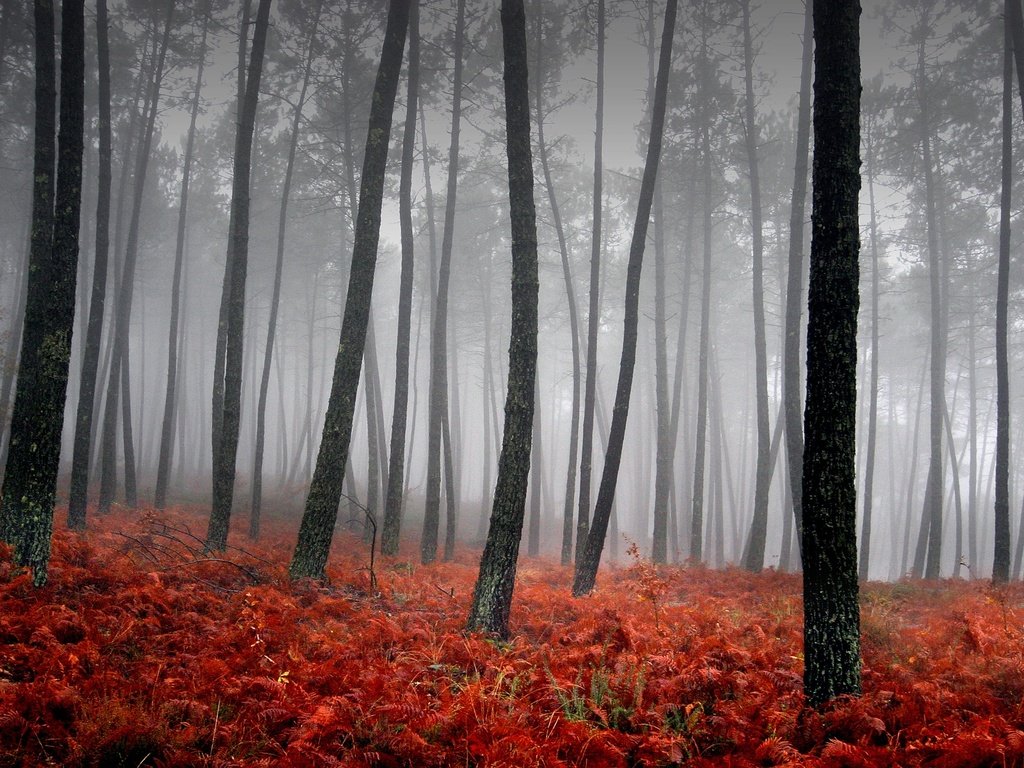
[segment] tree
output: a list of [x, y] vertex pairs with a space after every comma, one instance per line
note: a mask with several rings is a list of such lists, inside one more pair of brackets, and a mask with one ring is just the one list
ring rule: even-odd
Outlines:
[[578, 561], [589, 531], [594, 423], [597, 369], [597, 340], [599, 320], [600, 276], [603, 204], [603, 142], [605, 35], [605, 0], [597, 0], [597, 15], [596, 24], [597, 54], [594, 167], [592, 202], [592, 225], [586, 362], [580, 461], [580, 491], [576, 530], [576, 561]]
[[250, 538], [257, 539], [259, 535], [262, 498], [262, 482], [265, 436], [266, 408], [280, 301], [289, 202], [302, 115], [311, 75], [317, 33], [324, 0], [317, 0], [307, 42], [305, 62], [299, 95], [293, 113], [286, 168], [282, 189], [278, 221], [277, 242], [274, 276], [256, 415], [257, 420], [254, 453], [249, 534]]
[[467, 623], [468, 628], [507, 637], [519, 546], [522, 532], [530, 461], [537, 351], [539, 281], [538, 276], [536, 217], [531, 143], [526, 31], [526, 17], [523, 0], [502, 0], [501, 13], [504, 71], [506, 139], [512, 246], [512, 319], [504, 431], [489, 529]]
[[34, 585], [41, 586], [46, 583], [73, 324], [78, 254], [84, 136], [84, 1], [66, 0], [62, 5], [60, 127], [57, 146], [56, 197], [53, 188], [55, 75], [54, 10], [51, 2], [37, 0], [34, 5], [35, 28], [36, 114], [31, 260], [23, 339], [10, 432], [10, 444], [0, 501], [0, 538], [13, 545], [15, 563], [32, 568]]
[[[789, 475], [789, 485], [798, 542], [802, 543], [802, 525], [803, 426], [800, 369], [801, 360], [800, 341], [802, 303], [804, 228], [810, 134], [811, 92], [811, 79], [813, 58], [813, 26], [812, 3], [808, 0], [805, 11], [797, 124], [796, 154], [790, 211], [784, 330], [782, 385], [785, 422], [786, 461]], [[780, 562], [781, 567], [788, 568], [789, 562]]]
[[591, 526], [582, 556], [577, 560], [572, 590], [575, 596], [586, 594], [593, 589], [612, 509], [625, 434], [636, 354], [638, 330], [640, 277], [660, 158], [666, 107], [666, 99], [678, 0], [667, 0], [651, 120], [650, 133], [627, 270], [623, 343], [616, 394], [603, 472]]
[[387, 487], [381, 547], [384, 554], [395, 555], [398, 550], [404, 492], [406, 439], [408, 408], [411, 319], [414, 272], [414, 236], [411, 199], [420, 67], [419, 40], [419, 1], [412, 0], [409, 17], [406, 112], [403, 139], [399, 197], [402, 257], [399, 296], [399, 309], [396, 351], [395, 386]]
[[111, 115], [109, 29], [106, 0], [98, 0], [96, 8], [98, 75], [98, 119], [99, 157], [93, 276], [86, 338], [79, 387], [79, 398], [76, 415], [69, 497], [68, 526], [79, 531], [85, 528], [95, 395], [106, 293], [108, 267], [111, 184]]
[[213, 441], [213, 493], [210, 517], [205, 546], [208, 550], [222, 551], [226, 548], [233, 495], [240, 421], [243, 337], [246, 274], [248, 257], [250, 182], [253, 138], [271, 0], [260, 0], [258, 8], [245, 84], [245, 96], [236, 133], [225, 277], [226, 287], [222, 294], [222, 306], [226, 298], [227, 304], [220, 314], [225, 328], [224, 338], [223, 381], [215, 381], [215, 387], [223, 392], [220, 413], [214, 413], [214, 422], [220, 422], [220, 438]]
[[859, 32], [860, 0], [814, 0], [815, 96], [813, 115], [815, 146], [812, 174], [812, 239], [807, 332], [807, 389], [804, 426], [803, 519], [805, 696], [815, 706], [843, 694], [860, 694], [859, 620], [856, 533], [855, 437], [856, 427], [856, 334], [859, 299], [859, 250], [858, 195], [860, 187], [859, 133], [860, 88]]
[[448, 300], [453, 244], [459, 164], [459, 143], [462, 105], [463, 45], [465, 33], [465, 0], [458, 0], [454, 41], [453, 99], [447, 177], [447, 189], [444, 224], [436, 293], [433, 304], [431, 346], [430, 385], [428, 411], [427, 483], [423, 533], [421, 544], [421, 561], [426, 565], [435, 559], [438, 539], [440, 494], [442, 425], [448, 408], [447, 354], [448, 312]]
[[754, 103], [753, 72], [754, 55], [750, 16], [750, 0], [741, 0], [743, 23], [745, 98], [744, 118], [746, 151], [748, 160], [751, 201], [752, 251], [753, 259], [753, 319], [754, 325], [757, 450], [753, 520], [743, 560], [744, 567], [755, 572], [763, 569], [766, 541], [769, 493], [772, 471], [770, 452], [770, 436], [764, 298], [763, 237], [763, 218], [759, 172], [758, 143], [759, 136]]
[[393, 109], [397, 90], [410, 12], [410, 0], [391, 0], [369, 120], [353, 246], [353, 253], [347, 296], [321, 443], [290, 569], [291, 578], [323, 578], [337, 513], [349, 450], [357, 391], [366, 339], [378, 245], [384, 182]]
[[176, 238], [175, 256], [171, 290], [171, 307], [168, 340], [167, 376], [154, 500], [154, 506], [158, 509], [165, 507], [170, 475], [175, 412], [177, 400], [177, 378], [182, 273], [185, 239], [187, 227], [189, 189], [192, 168], [195, 134], [206, 54], [206, 45], [211, 12], [211, 2], [204, 7], [201, 37], [197, 59], [198, 63], [192, 99], [189, 126], [184, 153]]
[[1011, 233], [1012, 176], [1013, 165], [1012, 130], [1013, 42], [1011, 28], [1015, 15], [1018, 20], [1021, 15], [1021, 4], [1016, 0], [1007, 0], [1004, 4], [1004, 51], [1001, 136], [1001, 182], [996, 309], [996, 343], [997, 399], [995, 476], [993, 581], [1005, 583], [1010, 577], [1009, 473], [1009, 435], [1010, 425], [1007, 327]]

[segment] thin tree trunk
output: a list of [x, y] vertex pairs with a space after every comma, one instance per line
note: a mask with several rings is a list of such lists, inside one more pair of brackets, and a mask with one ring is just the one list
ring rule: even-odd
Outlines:
[[588, 593], [593, 589], [603, 548], [616, 488], [631, 394], [638, 332], [640, 277], [661, 152], [671, 54], [678, 0], [668, 0], [666, 6], [649, 140], [627, 270], [623, 346], [607, 451], [593, 521], [582, 556], [577, 562], [572, 591], [577, 596]]
[[77, 405], [69, 497], [68, 526], [76, 531], [85, 529], [88, 488], [88, 478], [96, 386], [106, 293], [109, 247], [109, 232], [111, 180], [111, 110], [108, 23], [106, 0], [97, 0], [96, 15], [98, 69], [98, 115], [99, 157], [95, 236], [95, 259], [88, 319], [79, 388], [79, 399]]
[[748, 161], [751, 199], [752, 250], [753, 260], [753, 305], [757, 439], [757, 452], [753, 516], [747, 548], [743, 556], [743, 566], [755, 573], [763, 569], [766, 543], [769, 495], [772, 472], [770, 460], [770, 439], [765, 318], [764, 301], [763, 232], [758, 153], [759, 133], [755, 113], [753, 79], [753, 61], [754, 57], [750, 16], [750, 0], [742, 0], [745, 86], [745, 142]]
[[458, 0], [454, 42], [453, 100], [448, 165], [446, 207], [437, 288], [433, 304], [431, 349], [430, 397], [428, 411], [427, 483], [423, 533], [421, 543], [421, 560], [425, 565], [435, 560], [438, 538], [442, 449], [442, 414], [447, 408], [447, 330], [448, 294], [453, 243], [458, 173], [463, 69], [463, 43], [465, 23], [465, 0]]
[[784, 325], [783, 398], [785, 408], [786, 452], [793, 512], [798, 544], [802, 547], [803, 402], [801, 387], [801, 346], [800, 342], [804, 264], [803, 250], [811, 119], [811, 80], [813, 56], [812, 1], [806, 3], [802, 48], [802, 59], [797, 122], [796, 155], [790, 212], [788, 261]]
[[419, 82], [419, 1], [413, 0], [410, 9], [408, 38], [407, 93], [399, 198], [402, 254], [400, 282], [394, 403], [392, 417], [390, 455], [381, 548], [384, 555], [395, 555], [398, 551], [405, 479], [405, 461], [408, 409], [411, 318], [415, 260], [411, 194], [415, 146], [416, 122]]
[[192, 165], [196, 122], [198, 114], [207, 46], [206, 47], [211, 8], [208, 3], [204, 10], [197, 71], [191, 107], [190, 120], [185, 149], [176, 238], [175, 259], [172, 279], [170, 320], [168, 334], [167, 376], [154, 501], [156, 509], [163, 509], [166, 505], [173, 450], [175, 411], [177, 399], [179, 327], [184, 250], [187, 228], [188, 200]]
[[[233, 497], [240, 423], [246, 277], [248, 257], [250, 184], [253, 138], [271, 0], [259, 0], [246, 78], [245, 97], [235, 138], [231, 207], [226, 258], [228, 289], [221, 297], [227, 299], [226, 309], [221, 312], [224, 317], [223, 379], [214, 385], [223, 393], [220, 412], [214, 412], [214, 418], [220, 422], [220, 437], [216, 440], [212, 460], [212, 505], [205, 546], [209, 551], [222, 551], [226, 549]], [[215, 395], [213, 399], [216, 406], [219, 398]]]
[[271, 367], [275, 343], [282, 281], [286, 236], [288, 207], [302, 115], [312, 70], [316, 38], [324, 0], [317, 1], [307, 43], [305, 63], [300, 91], [293, 115], [287, 163], [282, 189], [278, 225], [277, 247], [274, 277], [256, 413], [256, 431], [254, 445], [254, 469], [253, 467], [249, 537], [255, 540], [259, 537], [262, 500], [263, 461], [264, 457], [266, 411]]
[[586, 365], [580, 462], [580, 491], [577, 517], [575, 561], [577, 565], [589, 533], [593, 453], [594, 413], [596, 396], [597, 362], [597, 340], [599, 321], [600, 291], [601, 238], [603, 210], [603, 133], [604, 111], [605, 26], [605, 0], [597, 0], [597, 59], [594, 170], [592, 201], [592, 224]]
[[365, 152], [349, 282], [338, 349], [319, 453], [300, 528], [298, 540], [290, 567], [291, 578], [322, 578], [333, 533], [349, 452], [356, 398], [369, 318], [379, 234], [384, 181], [391, 124], [410, 12], [410, 0], [391, 0], [381, 56], [372, 99]]

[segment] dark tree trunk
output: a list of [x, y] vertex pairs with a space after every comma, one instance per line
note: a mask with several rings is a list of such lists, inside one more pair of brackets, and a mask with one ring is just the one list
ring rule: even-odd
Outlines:
[[179, 325], [184, 250], [187, 228], [188, 201], [196, 122], [198, 114], [205, 61], [207, 37], [211, 9], [208, 4], [204, 9], [196, 78], [192, 101], [189, 128], [186, 140], [176, 237], [175, 259], [172, 279], [170, 317], [168, 336], [167, 376], [154, 501], [156, 509], [163, 509], [166, 503], [172, 461], [175, 415], [175, 408], [177, 400]]
[[109, 231], [111, 184], [111, 109], [108, 22], [106, 0], [98, 0], [96, 7], [98, 74], [98, 124], [99, 146], [98, 185], [95, 232], [95, 257], [91, 295], [77, 405], [69, 497], [68, 528], [83, 530], [86, 524], [89, 466], [96, 387], [106, 294], [109, 248]]
[[276, 333], [282, 281], [288, 210], [293, 172], [303, 109], [305, 104], [315, 50], [315, 42], [324, 0], [318, 0], [309, 34], [302, 82], [292, 121], [288, 157], [281, 195], [274, 277], [256, 413], [256, 424], [249, 532], [249, 537], [255, 540], [259, 537], [262, 499], [262, 484], [267, 400]]
[[640, 277], [660, 158], [666, 107], [666, 98], [677, 7], [677, 0], [667, 0], [652, 113], [650, 134], [627, 271], [623, 344], [615, 403], [613, 408], [608, 447], [593, 520], [582, 556], [577, 561], [572, 591], [577, 596], [589, 593], [593, 588], [603, 548], [614, 498], [624, 439], [635, 363], [638, 328]]
[[[879, 263], [878, 232], [874, 189], [875, 167], [875, 135], [871, 129], [866, 138], [866, 172], [869, 194], [871, 263], [872, 267], [871, 286], [871, 315], [870, 370], [868, 418], [868, 427], [864, 489], [864, 507], [859, 558], [859, 579], [866, 582], [869, 575], [870, 553], [872, 534], [872, 522], [877, 425], [879, 366]], [[874, 120], [870, 126], [874, 129]]]
[[743, 566], [756, 573], [763, 568], [767, 533], [768, 508], [772, 469], [770, 454], [771, 433], [769, 418], [767, 359], [764, 299], [763, 232], [758, 150], [759, 135], [754, 105], [753, 66], [754, 55], [750, 19], [750, 0], [742, 0], [744, 48], [745, 96], [745, 142], [748, 161], [751, 202], [753, 272], [753, 316], [754, 328], [757, 447], [753, 517], [746, 550], [743, 556]]
[[501, 8], [504, 60], [504, 83], [512, 252], [512, 308], [508, 381], [503, 438], [489, 529], [467, 623], [468, 628], [507, 637], [519, 546], [522, 531], [530, 461], [537, 351], [539, 279], [538, 274], [536, 220], [531, 142], [525, 11], [523, 0], [502, 0]]
[[580, 462], [580, 491], [577, 518], [575, 559], [578, 563], [589, 532], [592, 476], [594, 421], [597, 371], [597, 340], [599, 321], [601, 239], [603, 208], [603, 132], [604, 110], [605, 26], [605, 0], [597, 0], [597, 54], [595, 136], [590, 273], [586, 363]]
[[800, 342], [804, 265], [803, 250], [810, 136], [811, 94], [811, 82], [813, 55], [812, 3], [807, 1], [802, 46], [802, 60], [797, 122], [796, 155], [790, 212], [788, 258], [784, 325], [783, 392], [787, 465], [797, 542], [802, 546], [802, 525], [803, 425], [801, 379], [801, 346]]
[[56, 196], [54, 200], [54, 134], [55, 64], [53, 3], [40, 0], [34, 4], [35, 28], [35, 141], [31, 260], [22, 349], [10, 431], [10, 443], [0, 505], [0, 537], [13, 546], [15, 564], [31, 568], [35, 586], [46, 584], [60, 448], [73, 326], [78, 253], [84, 135], [84, 2], [67, 0], [62, 5], [60, 128], [58, 139]]
[[369, 318], [379, 234], [384, 181], [393, 109], [397, 90], [410, 11], [410, 0], [391, 0], [383, 46], [374, 89], [364, 157], [349, 284], [321, 444], [290, 569], [291, 578], [323, 578], [341, 494], [349, 450], [357, 392]]
[[412, 0], [410, 9], [408, 39], [407, 92], [399, 198], [401, 235], [401, 265], [394, 402], [393, 407], [388, 478], [381, 546], [383, 554], [397, 555], [402, 516], [405, 476], [405, 461], [409, 386], [411, 318], [414, 277], [414, 234], [411, 202], [419, 81], [419, 0]]
[[107, 385], [102, 438], [102, 478], [99, 511], [108, 511], [113, 498], [115, 482], [117, 410], [122, 407], [124, 434], [126, 499], [129, 506], [135, 507], [134, 453], [131, 439], [130, 394], [127, 377], [129, 332], [144, 192], [166, 56], [175, 5], [173, 0], [168, 3], [167, 13], [147, 96], [148, 110], [146, 114], [143, 138], [138, 147], [133, 180], [132, 204], [113, 327], [112, 350]]
[[[215, 464], [220, 453], [220, 442], [223, 431], [228, 314], [230, 303], [231, 274], [233, 265], [230, 259], [226, 259], [219, 310], [215, 347], [212, 399], [211, 437], [212, 457]], [[242, 125], [246, 90], [246, 67], [248, 32], [250, 21], [252, 0], [243, 0], [241, 12], [237, 53], [236, 80], [236, 134]], [[229, 221], [229, 240], [234, 227], [233, 221]], [[307, 398], [308, 407], [312, 407], [311, 398]]]
[[859, 252], [858, 195], [860, 187], [859, 131], [860, 103], [859, 0], [814, 0], [815, 73], [813, 191], [811, 269], [808, 302], [807, 383], [803, 488], [804, 638], [804, 690], [809, 704], [816, 706], [842, 694], [860, 694], [861, 677], [856, 535], [855, 442], [856, 419], [856, 334], [859, 299]]
[[[1005, 21], [1001, 140], [1001, 190], [997, 290], [996, 303], [996, 347], [997, 395], [994, 524], [994, 547], [993, 582], [1008, 582], [1010, 575], [1009, 472], [1009, 431], [1010, 427], [1008, 353], [1008, 301], [1011, 233], [1012, 179], [1013, 164], [1012, 141], [1012, 117], [1013, 53], [1012, 23], [1021, 21], [1021, 4], [1016, 0], [1006, 0], [1004, 7]], [[1024, 529], [1017, 536], [1024, 537]]]
[[448, 163], [446, 207], [436, 294], [433, 304], [431, 343], [430, 394], [428, 413], [427, 483], [423, 533], [421, 543], [421, 561], [425, 564], [432, 562], [436, 557], [438, 537], [442, 451], [442, 429], [443, 411], [447, 409], [447, 333], [448, 291], [453, 243], [459, 157], [463, 67], [462, 53], [465, 19], [465, 0], [458, 1], [454, 42], [453, 105]]
[[925, 70], [925, 50], [923, 40], [918, 49], [918, 70], [916, 75], [919, 105], [919, 118], [926, 203], [927, 243], [931, 314], [930, 333], [931, 368], [930, 373], [930, 459], [927, 485], [923, 510], [923, 522], [920, 550], [924, 551], [923, 563], [915, 557], [915, 575], [933, 579], [939, 577], [941, 561], [943, 490], [942, 419], [945, 406], [945, 346], [943, 338], [942, 266], [939, 248], [934, 171], [931, 148], [932, 128], [930, 107]]
[[226, 261], [227, 307], [221, 314], [225, 316], [225, 339], [221, 410], [214, 418], [220, 420], [221, 432], [212, 457], [213, 482], [211, 512], [205, 546], [209, 551], [222, 551], [226, 549], [233, 496], [240, 420], [246, 274], [248, 258], [250, 183], [253, 137], [271, 0], [259, 0], [246, 79], [245, 99], [236, 133], [231, 203]]

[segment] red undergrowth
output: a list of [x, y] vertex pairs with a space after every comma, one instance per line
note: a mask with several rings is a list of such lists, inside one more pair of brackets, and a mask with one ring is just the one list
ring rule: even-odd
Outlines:
[[235, 532], [232, 542], [244, 547], [216, 560], [196, 556], [188, 531], [205, 531], [202, 514], [176, 509], [169, 513], [92, 518], [86, 535], [57, 530], [49, 585], [39, 591], [0, 554], [0, 766], [192, 766], [196, 765], [373, 766], [977, 766], [1024, 766], [1024, 590], [1018, 585], [998, 590], [979, 582], [872, 584], [862, 592], [864, 695], [817, 711], [805, 707], [801, 689], [801, 613], [799, 576], [653, 567], [636, 560], [633, 567], [602, 572], [597, 593], [581, 600], [569, 597], [570, 571], [546, 560], [523, 560], [513, 613], [513, 641], [504, 644], [462, 631], [476, 573], [474, 552], [465, 552], [457, 562], [421, 567], [409, 557], [377, 562], [377, 590], [371, 590], [366, 547], [357, 537], [338, 534], [326, 584], [288, 584], [285, 570], [295, 531], [281, 524], [254, 545]]

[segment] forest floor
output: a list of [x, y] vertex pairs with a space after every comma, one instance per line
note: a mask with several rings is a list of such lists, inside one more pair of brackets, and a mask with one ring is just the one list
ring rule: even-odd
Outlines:
[[546, 560], [523, 558], [513, 607], [510, 643], [463, 632], [479, 553], [466, 551], [454, 562], [423, 567], [407, 557], [377, 560], [372, 584], [366, 545], [348, 533], [337, 535], [326, 584], [288, 583], [285, 573], [296, 526], [269, 524], [260, 543], [249, 543], [238, 527], [227, 555], [214, 561], [201, 555], [202, 512], [179, 510], [90, 517], [90, 532], [76, 535], [58, 524], [48, 587], [37, 590], [0, 552], [0, 766], [197, 766], [201, 765], [486, 766], [1023, 766], [1024, 751], [1024, 586], [995, 589], [985, 581], [872, 583], [862, 590], [863, 698], [840, 700], [822, 711], [806, 708], [802, 693], [800, 577], [776, 573], [652, 567], [634, 556], [634, 566], [604, 570], [593, 595], [579, 600], [569, 596], [570, 570]]

